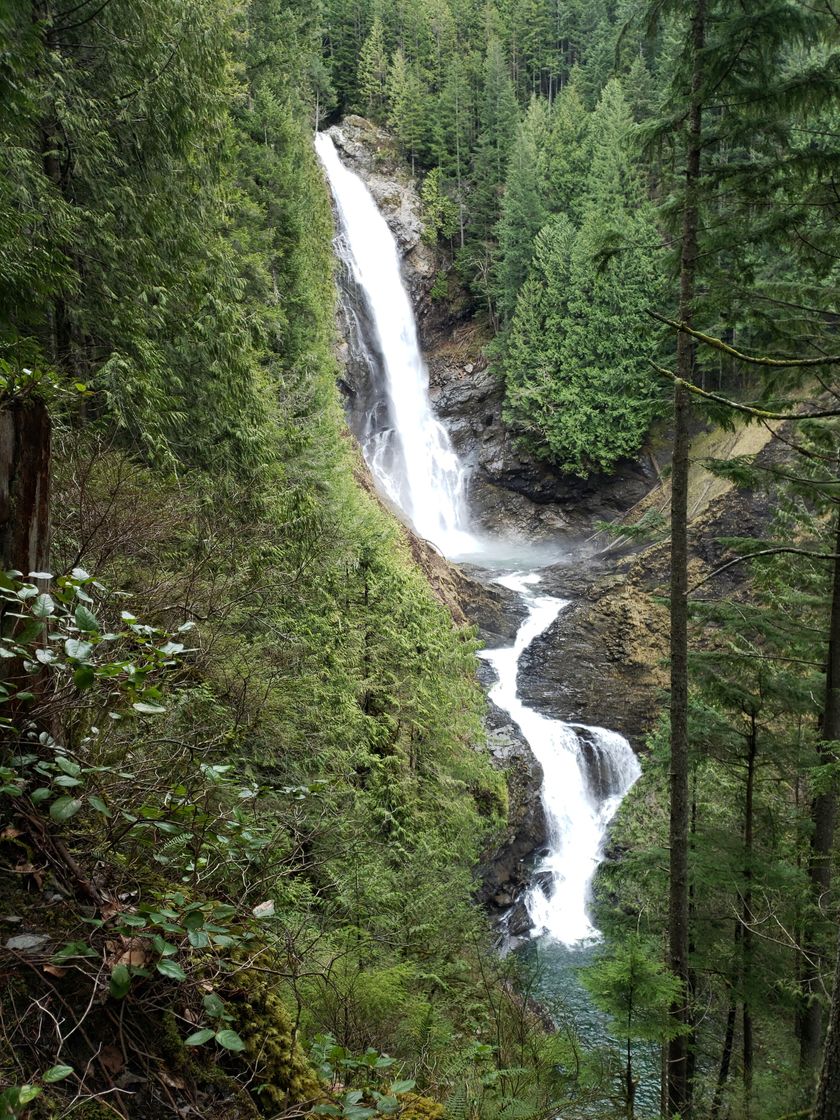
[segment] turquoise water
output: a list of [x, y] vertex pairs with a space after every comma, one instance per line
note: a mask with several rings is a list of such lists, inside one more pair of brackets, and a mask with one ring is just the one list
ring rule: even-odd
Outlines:
[[[624, 1069], [626, 1041], [611, 1032], [608, 1017], [594, 1005], [580, 978], [581, 969], [592, 963], [600, 947], [597, 942], [586, 943], [570, 948], [545, 936], [528, 943], [516, 952], [527, 976], [530, 994], [547, 1012], [559, 1031], [578, 1040], [581, 1051], [591, 1053], [594, 1076], [604, 1078], [604, 1098], [611, 1098], [617, 1106], [623, 1098], [619, 1076]], [[634, 1075], [638, 1082], [635, 1105], [636, 1116], [642, 1120], [660, 1116], [660, 1047], [648, 1043], [634, 1042], [632, 1052]], [[599, 1108], [593, 1104], [593, 1115], [599, 1114]]]

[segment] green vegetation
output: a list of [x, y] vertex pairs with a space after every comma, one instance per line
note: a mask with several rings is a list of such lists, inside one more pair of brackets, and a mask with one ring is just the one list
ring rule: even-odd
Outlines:
[[[829, 1], [508, 0], [242, 0], [7, 0], [0, 8], [0, 890], [3, 895], [0, 1006], [0, 1118], [332, 1115], [347, 1120], [526, 1120], [635, 1114], [639, 1044], [665, 1048], [664, 1113], [672, 1120], [767, 1120], [840, 1111], [840, 997], [830, 998], [838, 926], [834, 882], [840, 713], [837, 330], [839, 17]], [[651, 738], [644, 776], [622, 809], [597, 897], [607, 942], [586, 983], [616, 1036], [611, 1059], [584, 1052], [572, 1032], [551, 1033], [523, 992], [518, 963], [498, 959], [474, 896], [476, 867], [506, 822], [507, 791], [483, 744], [474, 638], [433, 595], [401, 529], [371, 494], [337, 400], [331, 208], [310, 145], [312, 126], [350, 109], [386, 124], [418, 177], [438, 269], [431, 296], [477, 318], [505, 388], [504, 416], [522, 452], [575, 476], [606, 474], [640, 453], [655, 422], [674, 433], [670, 480], [671, 709]], [[688, 479], [692, 432], [703, 422], [775, 425], [773, 452], [709, 465], [774, 514], [715, 541], [692, 526], [708, 579], [691, 585]], [[662, 529], [663, 513], [650, 510], [636, 531]]]
[[[832, 4], [776, 1], [742, 6], [722, 0], [553, 5], [522, 0], [489, 6], [429, 0], [416, 5], [375, 4], [381, 53], [399, 52], [423, 86], [416, 152], [438, 214], [440, 195], [448, 195], [459, 221], [433, 224], [473, 304], [496, 336], [488, 352], [505, 385], [504, 417], [522, 450], [567, 474], [607, 473], [638, 455], [673, 391], [673, 419], [659, 424], [659, 441], [670, 440], [670, 713], [654, 741], [645, 778], [623, 811], [616, 836], [629, 853], [610, 873], [603, 894], [611, 941], [598, 996], [615, 1017], [621, 980], [644, 965], [631, 950], [640, 934], [646, 947], [668, 931], [663, 950], [677, 988], [660, 1037], [666, 1046], [665, 1107], [669, 1116], [766, 1117], [806, 1114], [821, 1061], [837, 916], [834, 894], [837, 744], [840, 740], [840, 589], [837, 559], [838, 410], [836, 306], [838, 293], [837, 158], [838, 18]], [[688, 484], [692, 435], [702, 424], [785, 422], [774, 453], [711, 466], [780, 513], [751, 537], [707, 540], [705, 524], [691, 526]], [[334, 0], [328, 12], [327, 52], [340, 105], [360, 104], [346, 66], [347, 7], [354, 9], [361, 44], [371, 27], [365, 3]], [[835, 999], [816, 1114], [821, 1120], [840, 1109], [840, 999]], [[692, 594], [696, 558], [728, 564]], [[633, 1109], [633, 1074], [627, 1061], [624, 1107]]]
[[[317, 12], [258, 1], [240, 6], [209, 0], [146, 4], [141, 21], [133, 4], [34, 5], [20, 1], [3, 10], [2, 302], [0, 324], [4, 417], [26, 436], [43, 493], [51, 485], [51, 532], [20, 471], [12, 471], [14, 533], [5, 522], [3, 592], [3, 913], [14, 918], [2, 941], [17, 978], [0, 999], [0, 1065], [5, 1113], [88, 1114], [171, 1115], [190, 1105], [208, 1117], [264, 1115], [303, 1105], [356, 1120], [376, 1114], [440, 1115], [423, 1090], [442, 1098], [469, 1077], [476, 1040], [487, 1039], [487, 1070], [512, 1070], [515, 1047], [542, 1045], [540, 1028], [506, 985], [472, 898], [474, 865], [506, 813], [506, 790], [483, 749], [472, 634], [456, 628], [410, 559], [402, 531], [358, 482], [361, 465], [345, 434], [336, 388], [330, 210], [308, 135], [310, 107], [331, 95], [318, 64]], [[316, 1037], [327, 1034], [349, 1061], [372, 1050], [392, 1074], [376, 1086], [321, 1074], [306, 1056]], [[548, 1061], [528, 1090], [549, 1097], [561, 1089]]]

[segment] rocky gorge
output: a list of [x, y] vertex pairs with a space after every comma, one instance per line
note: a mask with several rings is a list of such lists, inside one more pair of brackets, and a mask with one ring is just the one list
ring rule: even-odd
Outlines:
[[[644, 543], [605, 532], [602, 522], [629, 523], [650, 512], [664, 519], [670, 503], [665, 431], [637, 461], [626, 462], [612, 477], [571, 478], [521, 454], [503, 419], [503, 384], [484, 352], [491, 334], [480, 318], [470, 317], [452, 278], [450, 255], [424, 237], [422, 205], [417, 186], [387, 132], [353, 115], [328, 130], [343, 161], [364, 180], [397, 241], [428, 368], [432, 405], [467, 470], [467, 498], [477, 528], [489, 528], [510, 543], [512, 558], [519, 548], [543, 548], [542, 586], [567, 604], [549, 628], [531, 643], [519, 662], [518, 691], [524, 701], [542, 715], [578, 724], [611, 727], [624, 734], [638, 753], [658, 718], [666, 677], [667, 614], [661, 599], [667, 586], [668, 548], [662, 531]], [[506, 773], [510, 809], [507, 831], [479, 869], [479, 898], [514, 937], [528, 933], [529, 921], [522, 899], [546, 840], [546, 823], [541, 798], [542, 770], [522, 734], [506, 713], [489, 703], [485, 724], [495, 765]], [[407, 529], [414, 555], [457, 618], [474, 624], [487, 648], [511, 644], [524, 614], [521, 599], [492, 581], [498, 573], [472, 565], [454, 567]], [[692, 468], [692, 517], [704, 540], [725, 536], [749, 507], [756, 530], [769, 511], [705, 470], [702, 458], [756, 451], [773, 455], [772, 431], [749, 429], [738, 433], [698, 432], [696, 461]], [[344, 394], [350, 427], [360, 440], [370, 436], [371, 426], [388, 424], [372, 382], [369, 356], [361, 342], [366, 312], [364, 300], [345, 275], [340, 313]], [[691, 566], [698, 576], [719, 561], [722, 549], [695, 550]], [[483, 660], [478, 674], [489, 691], [494, 673]]]

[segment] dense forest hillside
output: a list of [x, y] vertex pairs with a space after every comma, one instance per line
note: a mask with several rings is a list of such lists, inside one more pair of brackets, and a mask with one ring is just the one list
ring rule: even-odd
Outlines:
[[[840, 19], [830, 0], [323, 0], [0, 0], [0, 728], [0, 1117], [339, 1117], [345, 1120], [527, 1120], [636, 1114], [639, 1067], [662, 1061], [661, 1115], [677, 1120], [840, 1116], [840, 1010], [835, 831], [840, 725], [840, 392], [837, 377]], [[657, 619], [657, 668], [668, 681], [639, 781], [620, 808], [594, 898], [604, 942], [584, 982], [607, 1025], [602, 1039], [581, 1039], [573, 1013], [533, 1001], [534, 974], [520, 955], [501, 956], [482, 906], [477, 870], [511, 831], [511, 792], [488, 747], [474, 630], [433, 591], [423, 567], [431, 552], [381, 502], [342, 414], [331, 203], [311, 134], [353, 112], [387, 128], [419, 192], [436, 271], [428, 298], [481, 342], [517, 452], [558, 477], [603, 479], [656, 443], [661, 489], [612, 529], [623, 565], [609, 576]], [[742, 454], [715, 458], [700, 432], [748, 424], [773, 433]], [[700, 467], [727, 483], [727, 517], [700, 517], [693, 487]]]

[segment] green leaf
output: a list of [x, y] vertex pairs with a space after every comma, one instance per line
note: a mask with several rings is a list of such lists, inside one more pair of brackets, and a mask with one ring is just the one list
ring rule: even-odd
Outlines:
[[54, 953], [51, 959], [54, 963], [62, 963], [67, 960], [75, 957], [94, 958], [99, 956], [85, 941], [74, 941], [65, 945]]
[[409, 1092], [415, 1088], [416, 1081], [408, 1079], [410, 1080], [400, 1080], [393, 1082], [390, 1088], [391, 1094], [397, 1094]]
[[26, 1105], [36, 1098], [42, 1091], [41, 1087], [28, 1084], [24, 1084], [18, 1091], [18, 1103], [21, 1105]]
[[34, 616], [40, 618], [46, 618], [53, 614], [55, 607], [54, 601], [50, 595], [46, 593], [40, 593], [33, 604], [31, 609]]
[[68, 796], [62, 796], [52, 803], [49, 812], [52, 819], [59, 822], [63, 822], [69, 819], [77, 813], [82, 806], [82, 801]]
[[66, 655], [73, 659], [83, 661], [89, 656], [93, 648], [92, 643], [71, 638], [67, 638], [64, 643]]
[[74, 777], [78, 776], [81, 771], [81, 767], [76, 763], [65, 756], [60, 754], [56, 756], [56, 764], [64, 773]]
[[234, 1052], [240, 1052], [245, 1050], [245, 1044], [236, 1032], [229, 1029], [226, 1029], [218, 1032], [215, 1036], [216, 1042], [224, 1048]]
[[95, 795], [88, 795], [88, 801], [92, 808], [106, 817], [111, 818], [112, 814], [103, 800], [99, 797]]
[[225, 1011], [225, 1005], [218, 995], [211, 993], [204, 997], [203, 1001], [203, 1005], [208, 1015], [213, 1018], [219, 1018], [223, 1016]]
[[100, 628], [99, 623], [95, 615], [84, 605], [80, 604], [75, 608], [74, 617], [77, 625], [82, 631], [99, 633]]
[[93, 668], [86, 665], [84, 665], [77, 668], [73, 678], [75, 687], [81, 691], [87, 689], [94, 683], [95, 675]]
[[178, 952], [177, 947], [168, 942], [158, 934], [154, 934], [151, 940], [152, 946], [156, 952], [165, 957], [172, 956]]
[[59, 1064], [52, 1067], [42, 1075], [42, 1080], [46, 1083], [51, 1084], [60, 1081], [73, 1074], [74, 1070], [72, 1066]]
[[163, 714], [167, 709], [161, 705], [140, 701], [132, 705], [135, 710], [143, 714], [147, 714], [151, 715], [156, 714]]
[[165, 959], [158, 962], [156, 967], [158, 972], [162, 975], [175, 980], [182, 981], [187, 979], [186, 974], [178, 963], [170, 959]]
[[110, 978], [109, 991], [112, 998], [119, 1000], [123, 999], [127, 994], [129, 990], [131, 981], [131, 975], [126, 965], [117, 965], [112, 972]]
[[200, 1046], [214, 1037], [214, 1031], [206, 1028], [193, 1033], [184, 1040], [184, 1045], [191, 1046]]

